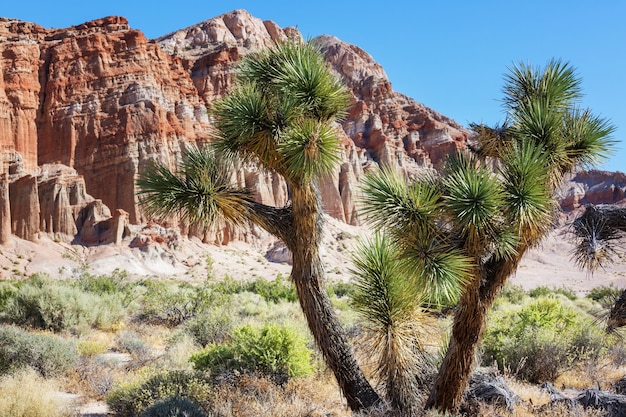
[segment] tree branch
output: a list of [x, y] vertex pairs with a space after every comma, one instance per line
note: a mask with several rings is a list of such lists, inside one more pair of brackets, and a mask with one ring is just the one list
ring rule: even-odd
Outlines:
[[274, 236], [283, 241], [288, 248], [293, 251], [295, 244], [295, 232], [292, 207], [288, 206], [277, 208], [253, 201], [249, 202], [250, 220], [255, 223]]

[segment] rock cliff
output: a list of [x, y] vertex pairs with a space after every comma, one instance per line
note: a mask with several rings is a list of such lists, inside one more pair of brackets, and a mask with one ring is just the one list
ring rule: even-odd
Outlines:
[[626, 174], [619, 172], [610, 172], [594, 170], [582, 171], [570, 176], [561, 188], [559, 195], [562, 208], [567, 211], [575, 210], [582, 206], [589, 204], [626, 204]]
[[[6, 243], [12, 234], [34, 242], [44, 233], [57, 239], [90, 245], [120, 241], [128, 231], [127, 225], [147, 222], [138, 204], [135, 181], [145, 165], [156, 159], [173, 167], [185, 147], [210, 141], [211, 122], [206, 109], [230, 88], [238, 61], [246, 54], [288, 38], [301, 37], [296, 29], [279, 27], [271, 21], [262, 21], [239, 9], [150, 41], [122, 17], [108, 17], [63, 29], [47, 29], [33, 23], [0, 18], [0, 189], [0, 244]], [[350, 224], [359, 224], [355, 206], [358, 181], [364, 171], [382, 164], [398, 167], [408, 176], [422, 169], [438, 168], [449, 151], [465, 146], [470, 133], [452, 120], [394, 90], [382, 67], [361, 49], [330, 36], [315, 38], [331, 66], [352, 92], [351, 106], [342, 126], [345, 133], [343, 164], [320, 184], [325, 209], [331, 216]], [[233, 173], [235, 180], [251, 189], [260, 202], [280, 206], [287, 204], [290, 194], [282, 177], [243, 166]], [[258, 230], [236, 231], [224, 227], [215, 234], [183, 226], [183, 233], [222, 243], [258, 236]]]

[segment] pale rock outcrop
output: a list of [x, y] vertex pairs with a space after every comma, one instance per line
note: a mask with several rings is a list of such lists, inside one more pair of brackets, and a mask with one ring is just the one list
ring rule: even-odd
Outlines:
[[9, 186], [8, 176], [3, 173], [0, 177], [0, 245], [5, 245], [9, 243], [11, 239], [11, 214], [10, 209]]
[[26, 175], [9, 184], [10, 209], [11, 215], [12, 233], [23, 239], [36, 242], [39, 238], [39, 218], [40, 210], [38, 198], [38, 191], [37, 178], [31, 175]]

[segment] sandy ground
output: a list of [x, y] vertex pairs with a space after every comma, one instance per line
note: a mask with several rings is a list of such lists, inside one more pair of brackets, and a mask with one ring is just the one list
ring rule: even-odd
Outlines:
[[[223, 246], [206, 245], [197, 240], [180, 239], [178, 247], [174, 250], [164, 245], [152, 244], [142, 248], [130, 248], [126, 241], [121, 246], [109, 245], [94, 247], [85, 247], [56, 242], [43, 236], [38, 244], [15, 238], [9, 245], [0, 249], [0, 278], [27, 276], [36, 272], [43, 272], [55, 278], [72, 278], [85, 271], [94, 274], [110, 273], [116, 269], [124, 270], [132, 277], [156, 277], [195, 282], [206, 279], [210, 265], [216, 280], [227, 275], [234, 279], [274, 278], [278, 273], [288, 277], [291, 269], [281, 243], [269, 238], [252, 244], [236, 242]], [[571, 259], [572, 245], [564, 228], [556, 229], [539, 247], [528, 252], [511, 281], [529, 290], [538, 286], [567, 287], [581, 295], [599, 285], [613, 285], [618, 288], [626, 288], [626, 256], [621, 256], [615, 264], [591, 276], [577, 268]], [[351, 226], [329, 219], [322, 254], [329, 280], [350, 280], [350, 255], [360, 237], [368, 234], [364, 228]], [[274, 249], [272, 257], [267, 254]]]

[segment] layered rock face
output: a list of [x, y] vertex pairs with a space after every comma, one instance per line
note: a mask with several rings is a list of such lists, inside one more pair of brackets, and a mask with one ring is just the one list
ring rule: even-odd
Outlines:
[[626, 174], [619, 172], [610, 172], [594, 170], [579, 172], [569, 178], [560, 189], [559, 194], [561, 206], [565, 211], [571, 211], [588, 204], [615, 204], [622, 205], [626, 204]]
[[[238, 61], [248, 53], [300, 35], [297, 30], [255, 18], [241, 9], [150, 41], [140, 31], [130, 28], [124, 17], [108, 17], [65, 29], [46, 29], [31, 23], [0, 18], [0, 176], [0, 244], [6, 243], [12, 234], [35, 241], [44, 233], [59, 239], [87, 244], [118, 242], [128, 233], [127, 225], [147, 222], [137, 201], [136, 179], [146, 165], [156, 160], [173, 167], [186, 147], [210, 141], [211, 123], [207, 110], [213, 101], [231, 88]], [[325, 210], [332, 216], [350, 224], [359, 224], [356, 207], [359, 178], [368, 170], [385, 164], [403, 171], [408, 177], [423, 169], [439, 168], [447, 154], [466, 145], [470, 133], [452, 120], [393, 90], [383, 68], [361, 49], [330, 36], [315, 38], [333, 69], [352, 92], [351, 104], [342, 126], [345, 133], [342, 165], [319, 184]], [[289, 189], [281, 177], [249, 167], [240, 167], [232, 175], [237, 184], [250, 188], [259, 202], [279, 206], [289, 203]], [[183, 233], [223, 244], [235, 239], [251, 240], [260, 233], [256, 230], [232, 230], [225, 226], [212, 233], [183, 226]], [[594, 194], [594, 186], [579, 186], [566, 195], [576, 195], [581, 187], [585, 196]], [[572, 204], [582, 204], [585, 197], [572, 197]], [[614, 196], [623, 198], [624, 189], [619, 187]]]
[[[230, 88], [237, 63], [245, 54], [300, 35], [294, 28], [281, 29], [272, 21], [260, 21], [241, 9], [209, 20], [151, 41], [139, 31], [130, 28], [124, 17], [108, 17], [65, 29], [46, 29], [33, 23], [0, 18], [0, 148], [2, 155], [4, 179], [0, 188], [0, 244], [7, 239], [7, 231], [30, 240], [36, 240], [41, 233], [93, 243], [100, 240], [93, 230], [102, 230], [106, 217], [113, 228], [100, 234], [118, 236], [126, 221], [136, 224], [145, 221], [138, 203], [135, 182], [140, 172], [150, 161], [157, 160], [173, 166], [186, 146], [210, 141], [210, 122], [206, 108]], [[450, 150], [463, 146], [469, 134], [453, 121], [394, 91], [382, 68], [363, 50], [325, 35], [317, 39], [331, 65], [353, 93], [352, 105], [344, 122], [344, 163], [320, 185], [325, 207], [331, 216], [353, 224], [358, 224], [355, 207], [358, 179], [368, 167], [383, 164], [399, 167], [409, 175], [420, 169], [436, 166]], [[283, 178], [247, 167], [233, 174], [240, 185], [249, 187], [260, 202], [280, 206], [289, 202], [288, 190]], [[224, 229], [212, 236], [202, 235], [207, 240], [247, 239], [255, 234]], [[203, 234], [195, 229], [185, 229], [188, 233]], [[91, 232], [80, 232], [89, 223]]]

